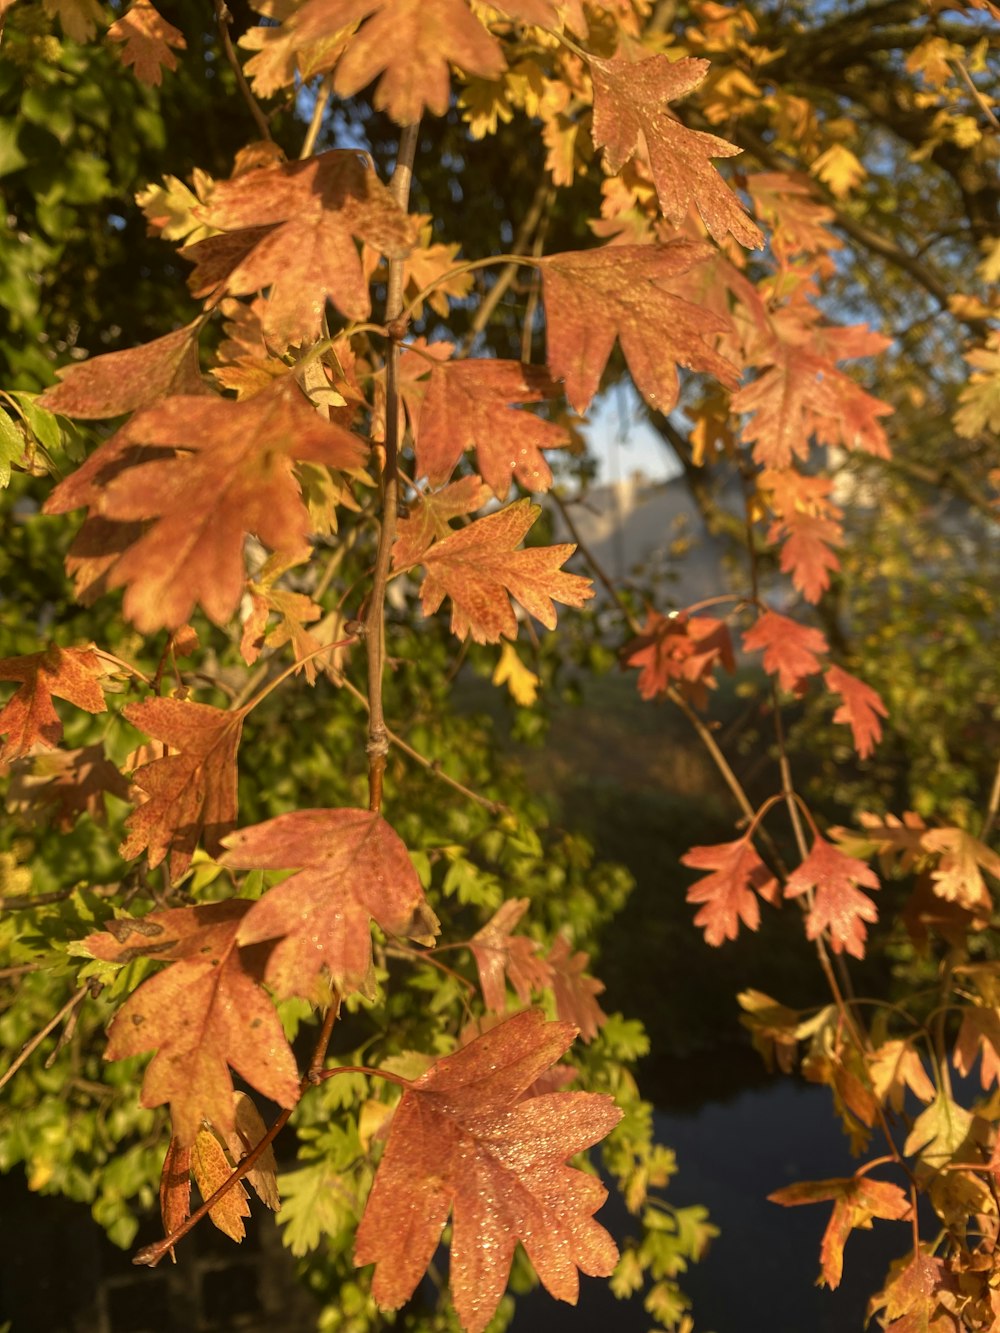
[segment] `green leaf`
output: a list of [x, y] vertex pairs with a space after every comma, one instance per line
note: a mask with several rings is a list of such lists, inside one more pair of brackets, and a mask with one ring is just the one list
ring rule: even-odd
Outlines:
[[16, 425], [6, 413], [0, 410], [0, 487], [5, 487], [10, 483], [12, 465], [21, 461], [24, 453], [24, 438]]

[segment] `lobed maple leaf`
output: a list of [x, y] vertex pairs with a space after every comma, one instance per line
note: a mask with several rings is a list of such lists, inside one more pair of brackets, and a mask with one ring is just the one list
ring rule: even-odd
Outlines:
[[69, 832], [80, 815], [86, 813], [98, 824], [105, 821], [105, 794], [111, 794], [123, 800], [128, 800], [128, 785], [116, 766], [105, 757], [103, 744], [97, 743], [83, 748], [55, 751], [23, 758], [12, 765], [6, 800], [7, 811], [22, 816], [33, 816], [37, 819], [51, 818], [58, 829]]
[[[440, 117], [447, 112], [451, 94], [451, 64], [456, 65], [467, 74], [489, 79], [499, 78], [507, 66], [501, 46], [472, 12], [466, 0], [308, 0], [293, 20], [297, 40], [305, 44], [367, 20], [336, 60], [333, 85], [339, 97], [351, 97], [381, 75], [372, 101], [376, 110], [385, 110], [400, 125], [417, 124], [425, 109]], [[313, 61], [312, 73], [330, 67], [323, 61]]]
[[774, 363], [732, 396], [731, 405], [734, 412], [751, 414], [742, 431], [743, 439], [752, 444], [754, 460], [770, 469], [786, 469], [794, 457], [807, 458], [813, 436], [827, 443], [838, 443], [850, 450], [859, 449], [879, 457], [888, 457], [888, 445], [879, 418], [893, 412], [891, 406], [869, 395], [825, 357], [803, 347], [781, 344], [773, 351]]
[[888, 1220], [908, 1220], [912, 1214], [908, 1195], [897, 1185], [863, 1176], [797, 1183], [767, 1195], [770, 1201], [789, 1206], [834, 1200], [834, 1208], [821, 1243], [821, 1281], [832, 1290], [840, 1284], [843, 1268], [843, 1249], [851, 1231], [856, 1228], [870, 1229], [873, 1217]]
[[792, 574], [792, 583], [810, 603], [816, 603], [830, 584], [830, 572], [840, 568], [840, 560], [830, 547], [842, 542], [842, 530], [839, 523], [831, 517], [803, 512], [789, 512], [771, 525], [767, 539], [770, 543], [783, 540], [780, 561], [781, 572]]
[[760, 920], [759, 905], [754, 892], [771, 904], [776, 904], [779, 898], [777, 881], [757, 853], [751, 840], [745, 837], [731, 843], [694, 847], [681, 857], [681, 863], [692, 868], [715, 871], [696, 882], [687, 889], [687, 901], [704, 904], [695, 915], [693, 924], [704, 927], [706, 943], [715, 946], [738, 936], [740, 919], [752, 930], [758, 930]]
[[996, 1082], [1000, 1082], [1000, 1011], [994, 1006], [970, 1005], [962, 1009], [962, 1022], [956, 1039], [952, 1057], [955, 1068], [963, 1078], [968, 1078], [976, 1061], [981, 1055], [980, 1076], [981, 1085], [985, 1092]]
[[653, 408], [667, 413], [677, 404], [678, 388], [677, 365], [708, 372], [732, 389], [739, 380], [734, 366], [712, 348], [712, 340], [729, 329], [729, 322], [687, 301], [671, 291], [671, 283], [712, 252], [706, 245], [682, 239], [661, 245], [616, 245], [589, 251], [550, 255], [536, 261], [542, 271], [546, 318], [548, 363], [554, 377], [564, 379], [567, 399], [576, 411], [584, 413], [599, 387], [602, 374], [617, 338], [638, 390]]
[[525, 498], [473, 522], [433, 545], [421, 558], [427, 574], [420, 590], [424, 613], [433, 615], [447, 595], [452, 601], [451, 631], [463, 639], [470, 633], [476, 642], [497, 642], [502, 637], [517, 638], [517, 622], [508, 597], [516, 599], [524, 609], [551, 630], [557, 622], [553, 601], [579, 607], [594, 594], [589, 579], [560, 571], [560, 567], [577, 549], [573, 544], [514, 549], [542, 511]]
[[833, 721], [850, 724], [855, 747], [860, 758], [865, 759], [871, 755], [882, 734], [882, 729], [879, 717], [887, 717], [887, 709], [877, 692], [856, 677], [836, 666], [831, 666], [823, 675], [828, 689], [841, 696], [843, 701], [834, 714]]
[[965, 831], [957, 828], [928, 829], [921, 835], [921, 845], [924, 850], [941, 858], [931, 872], [934, 893], [940, 898], [950, 901], [981, 918], [989, 918], [993, 908], [993, 897], [983, 877], [983, 871], [1000, 881], [1000, 856], [985, 844]]
[[7, 738], [0, 747], [0, 763], [23, 757], [36, 745], [48, 749], [56, 749], [62, 736], [62, 724], [52, 703], [53, 697], [61, 698], [92, 714], [105, 711], [106, 705], [100, 680], [114, 669], [93, 644], [81, 647], [62, 648], [54, 644], [44, 651], [0, 660], [0, 680], [19, 682], [19, 687], [0, 711], [0, 735]]
[[449, 1286], [465, 1333], [483, 1333], [505, 1290], [515, 1246], [520, 1239], [545, 1288], [556, 1298], [575, 1304], [578, 1294], [578, 1269], [593, 1276], [608, 1276], [619, 1256], [612, 1238], [592, 1217], [608, 1195], [600, 1179], [566, 1166], [566, 1158], [596, 1143], [622, 1118], [611, 1097], [579, 1091], [525, 1096], [532, 1083], [567, 1050], [575, 1034], [571, 1024], [546, 1022], [539, 1010], [529, 1010], [512, 1016], [452, 1055], [440, 1059], [406, 1087], [394, 1115], [387, 1144], [356, 1236], [355, 1263], [376, 1264], [371, 1293], [381, 1308], [398, 1309], [411, 1297], [432, 1258], [449, 1214], [453, 1214]]
[[707, 60], [685, 57], [677, 60], [658, 54], [633, 62], [618, 54], [611, 61], [588, 57], [593, 84], [593, 137], [595, 145], [604, 147], [605, 167], [615, 175], [629, 158], [646, 150], [661, 209], [666, 217], [677, 226], [683, 224], [692, 203], [697, 207], [711, 236], [720, 243], [729, 232], [747, 248], [763, 248], [764, 237], [710, 162], [712, 158], [735, 156], [742, 150], [711, 134], [689, 130], [668, 112], [667, 103], [685, 95], [702, 83], [710, 67]]
[[242, 899], [156, 912], [139, 919], [121, 918], [110, 922], [106, 930], [87, 937], [83, 944], [93, 957], [122, 964], [142, 955], [171, 961], [173, 965], [143, 982], [119, 1010], [111, 1025], [105, 1059], [114, 1060], [157, 1050], [143, 1078], [141, 1101], [147, 1108], [170, 1102], [174, 1135], [181, 1148], [192, 1146], [205, 1119], [225, 1136], [236, 1131], [230, 1067], [260, 1092], [284, 1107], [294, 1106], [299, 1096], [299, 1083], [294, 1059], [275, 1009], [259, 984], [254, 956], [237, 947], [237, 931], [252, 905]]
[[237, 811], [237, 755], [245, 713], [241, 710], [222, 710], [206, 704], [170, 698], [154, 698], [124, 707], [123, 714], [136, 728], [168, 746], [175, 752], [145, 763], [133, 775], [132, 782], [144, 801], [126, 820], [127, 835], [119, 851], [130, 860], [146, 850], [150, 869], [158, 865], [169, 855], [170, 877], [173, 882], [186, 872], [199, 839], [211, 855], [220, 849], [222, 837], [235, 826]]
[[552, 973], [551, 985], [559, 1018], [577, 1027], [583, 1040], [588, 1042], [594, 1039], [608, 1017], [599, 1006], [596, 997], [605, 990], [604, 983], [585, 972], [590, 956], [584, 951], [573, 952], [566, 935], [558, 933], [544, 962]]
[[212, 275], [236, 296], [271, 289], [262, 324], [267, 338], [283, 345], [314, 342], [322, 333], [325, 299], [329, 299], [347, 319], [364, 320], [370, 312], [370, 294], [354, 239], [362, 240], [390, 258], [402, 259], [416, 242], [415, 223], [401, 210], [374, 172], [354, 151], [332, 150], [295, 163], [266, 166], [217, 185], [201, 216], [206, 224], [232, 235], [207, 239], [185, 253], [213, 266], [198, 275], [202, 288]]
[[539, 944], [528, 936], [515, 936], [512, 932], [530, 905], [529, 898], [507, 899], [490, 919], [471, 939], [470, 947], [477, 964], [484, 1001], [488, 1009], [501, 1014], [506, 1010], [505, 975], [522, 1005], [528, 1004], [533, 990], [543, 989], [552, 982], [552, 971], [548, 963], [538, 956]]
[[961, 1321], [942, 1304], [942, 1297], [951, 1305], [958, 1305], [958, 1280], [942, 1259], [934, 1258], [923, 1247], [893, 1264], [890, 1278], [882, 1292], [873, 1297], [869, 1305], [870, 1314], [884, 1308], [884, 1316], [880, 1320], [887, 1333], [961, 1333]]
[[478, 472], [500, 501], [507, 497], [512, 477], [528, 490], [545, 492], [551, 484], [552, 474], [540, 450], [563, 447], [570, 442], [565, 428], [524, 411], [512, 411], [512, 403], [540, 403], [555, 390], [545, 370], [518, 362], [479, 358], [434, 366], [427, 381], [414, 431], [417, 476], [426, 476], [433, 486], [446, 481], [466, 448], [476, 448]]
[[895, 1039], [882, 1043], [868, 1059], [867, 1064], [873, 1091], [880, 1101], [887, 1102], [896, 1113], [902, 1112], [907, 1088], [924, 1102], [929, 1102], [936, 1094], [936, 1089], [927, 1074], [919, 1053], [911, 1042]]
[[490, 492], [477, 475], [469, 475], [449, 484], [438, 491], [421, 492], [407, 504], [407, 513], [398, 519], [396, 540], [393, 550], [393, 566], [402, 570], [418, 562], [432, 544], [449, 536], [452, 531], [449, 520], [473, 512], [485, 504]]
[[813, 890], [814, 899], [806, 919], [806, 934], [809, 939], [815, 939], [826, 929], [834, 953], [847, 952], [860, 959], [864, 957], [864, 943], [867, 932], [864, 923], [877, 921], [878, 913], [875, 903], [855, 886], [860, 885], [877, 890], [880, 886], [879, 876], [864, 862], [846, 855], [831, 843], [817, 835], [807, 858], [787, 879], [784, 891], [785, 898], [792, 898]]
[[94, 357], [58, 370], [61, 382], [47, 390], [38, 398], [38, 404], [50, 411], [81, 419], [107, 419], [136, 411], [172, 394], [194, 394], [204, 390], [198, 366], [198, 330], [201, 322], [197, 320], [180, 329], [135, 348]]
[[245, 584], [244, 541], [253, 532], [276, 553], [307, 555], [310, 518], [293, 471], [293, 460], [314, 461], [336, 468], [357, 467], [366, 457], [363, 441], [311, 408], [289, 376], [250, 398], [237, 402], [212, 396], [170, 398], [132, 418], [124, 429], [101, 446], [78, 471], [56, 487], [45, 504], [46, 513], [60, 513], [83, 504], [106, 522], [146, 525], [119, 551], [110, 532], [111, 560], [101, 576], [110, 587], [126, 585], [124, 612], [144, 632], [182, 626], [198, 603], [216, 624], [225, 624], [238, 606]]
[[624, 665], [641, 668], [637, 684], [641, 697], [650, 700], [667, 692], [672, 685], [696, 707], [703, 708], [707, 702], [707, 688], [716, 688], [715, 669], [720, 665], [730, 672], [736, 670], [729, 630], [724, 621], [705, 615], [691, 617], [685, 612], [673, 612], [666, 616], [650, 609], [642, 633], [621, 649]]
[[134, 66], [136, 77], [147, 85], [158, 86], [162, 81], [162, 67], [173, 71], [177, 66], [177, 59], [170, 47], [182, 50], [186, 48], [186, 41], [182, 33], [162, 17], [149, 0], [134, 0], [127, 12], [109, 27], [107, 36], [110, 41], [124, 43], [121, 55], [123, 64]]
[[842, 247], [843, 242], [828, 228], [836, 215], [831, 208], [820, 200], [812, 183], [807, 176], [788, 172], [753, 173], [747, 180], [747, 188], [755, 203], [756, 210], [769, 227], [768, 243], [779, 264], [785, 267], [791, 259], [801, 254], [823, 255]]
[[796, 694], [802, 693], [805, 677], [820, 673], [822, 667], [817, 655], [829, 653], [828, 643], [822, 632], [767, 609], [743, 636], [743, 647], [748, 652], [763, 650], [763, 666], [768, 673], [777, 675], [780, 688]]
[[325, 968], [342, 994], [357, 990], [370, 993], [372, 965], [371, 921], [393, 934], [405, 936], [430, 946], [440, 927], [426, 900], [404, 843], [379, 814], [359, 809], [298, 810], [236, 832], [223, 839], [222, 863], [237, 869], [295, 869], [296, 873], [268, 891], [252, 908], [239, 929], [239, 944], [277, 940], [266, 965], [265, 980], [280, 996], [301, 995], [311, 999], [319, 992], [319, 976]]

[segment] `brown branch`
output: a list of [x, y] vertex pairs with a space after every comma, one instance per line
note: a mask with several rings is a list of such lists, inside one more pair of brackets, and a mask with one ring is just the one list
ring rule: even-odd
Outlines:
[[234, 72], [240, 92], [249, 109], [262, 138], [271, 142], [272, 136], [268, 120], [253, 94], [247, 81], [230, 36], [229, 29], [233, 19], [225, 0], [214, 0], [214, 5], [219, 36], [227, 60]]
[[[375, 813], [381, 810], [383, 777], [389, 742], [383, 711], [382, 686], [385, 661], [385, 598], [396, 525], [398, 500], [399, 402], [398, 384], [399, 334], [390, 332], [390, 343], [386, 360], [385, 459], [382, 477], [382, 518], [370, 599], [364, 623], [364, 639], [368, 663], [369, 733], [366, 749], [369, 768], [369, 809]], [[398, 206], [407, 212], [419, 127], [415, 124], [404, 127], [401, 132], [397, 160], [389, 188]], [[404, 265], [401, 259], [391, 259], [389, 263], [385, 321], [390, 330], [403, 308]]]
[[312, 155], [322, 124], [323, 117], [332, 94], [331, 78], [324, 78], [317, 93], [309, 126], [299, 154], [299, 159], [304, 160]]

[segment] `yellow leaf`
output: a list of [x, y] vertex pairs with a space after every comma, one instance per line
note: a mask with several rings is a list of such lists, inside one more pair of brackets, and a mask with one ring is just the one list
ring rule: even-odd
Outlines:
[[497, 686], [506, 683], [509, 691], [516, 703], [523, 707], [530, 707], [536, 702], [539, 678], [522, 663], [513, 645], [509, 642], [505, 642], [496, 668], [492, 678], [492, 683]]
[[837, 199], [843, 199], [864, 179], [867, 173], [855, 155], [842, 144], [833, 144], [812, 163], [811, 172], [827, 185]]

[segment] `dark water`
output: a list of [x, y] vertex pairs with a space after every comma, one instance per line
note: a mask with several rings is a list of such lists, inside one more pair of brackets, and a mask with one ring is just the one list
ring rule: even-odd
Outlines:
[[[907, 1250], [912, 1239], [909, 1224], [875, 1221], [873, 1231], [854, 1231], [845, 1248], [845, 1279], [836, 1292], [817, 1287], [820, 1242], [832, 1204], [786, 1208], [767, 1202], [766, 1194], [794, 1181], [851, 1174], [857, 1165], [835, 1120], [828, 1090], [778, 1078], [771, 1084], [742, 1092], [726, 1101], [708, 1101], [695, 1114], [656, 1113], [657, 1138], [676, 1149], [680, 1169], [666, 1196], [677, 1205], [704, 1204], [722, 1231], [705, 1259], [681, 1278], [681, 1286], [691, 1298], [697, 1333], [862, 1333], [868, 1297], [881, 1286], [890, 1261]], [[536, 1292], [524, 1302], [514, 1320], [513, 1333], [595, 1333], [599, 1330], [646, 1333], [653, 1323], [640, 1298], [619, 1303], [600, 1280], [583, 1279], [580, 1304], [575, 1310]], [[628, 1215], [610, 1199], [599, 1217], [620, 1238], [628, 1228]]]

